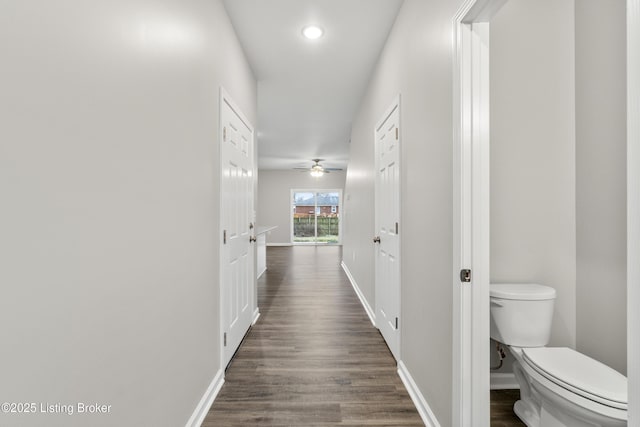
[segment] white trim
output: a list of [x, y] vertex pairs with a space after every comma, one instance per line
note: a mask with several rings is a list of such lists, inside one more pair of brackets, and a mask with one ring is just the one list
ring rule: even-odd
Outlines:
[[490, 390], [520, 389], [520, 387], [517, 381], [514, 373], [490, 373]]
[[464, 11], [460, 18], [460, 22], [469, 23], [488, 23], [490, 20], [501, 8], [508, 0], [474, 0], [472, 1], [467, 1], [460, 11]]
[[257, 322], [261, 314], [258, 307], [257, 306], [253, 314], [252, 326], [253, 324], [254, 326]]
[[[454, 108], [453, 203], [454, 218], [453, 233], [453, 328], [452, 417], [453, 425], [461, 427], [487, 426], [490, 420], [489, 329], [489, 205], [489, 124], [489, 21], [507, 0], [466, 0], [454, 19], [454, 81], [453, 104]], [[471, 283], [461, 283], [459, 275], [461, 269], [471, 269]]]
[[640, 425], [640, 313], [638, 309], [640, 303], [640, 124], [640, 0], [627, 0], [627, 7], [627, 175], [627, 298], [627, 343], [628, 407], [629, 425]]
[[191, 416], [187, 422], [185, 427], [200, 427], [202, 424], [214, 401], [221, 389], [225, 381], [224, 378], [224, 370], [220, 369], [216, 374]]
[[426, 427], [441, 427], [441, 426], [426, 400], [420, 391], [408, 370], [405, 364], [401, 360], [398, 363], [398, 374], [418, 411]]
[[289, 247], [294, 245], [290, 243], [289, 243], [267, 243], [266, 246], [269, 247]]
[[353, 276], [344, 261], [342, 261], [341, 265], [351, 284], [373, 326], [376, 327], [376, 318], [375, 313], [357, 284]]

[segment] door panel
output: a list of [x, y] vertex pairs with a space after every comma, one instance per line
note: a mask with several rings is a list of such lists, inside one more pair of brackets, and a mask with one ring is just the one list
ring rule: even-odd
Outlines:
[[254, 187], [253, 130], [241, 117], [241, 113], [224, 97], [221, 109], [222, 143], [221, 155], [222, 159], [221, 199], [223, 239], [221, 254], [221, 291], [223, 304], [222, 315], [222, 327], [226, 337], [223, 341], [223, 363], [226, 367], [252, 323], [253, 289], [253, 281], [255, 277], [253, 258], [253, 248], [250, 241], [251, 233], [250, 225], [253, 221], [253, 213]]
[[316, 210], [316, 224], [316, 241], [322, 243], [333, 243], [335, 244], [340, 242], [339, 223], [340, 192], [330, 191], [328, 192], [320, 192], [316, 193], [316, 199], [320, 208]]
[[292, 221], [293, 227], [292, 243], [306, 243], [315, 241], [316, 228], [315, 213], [316, 206], [315, 193], [310, 191], [295, 191], [292, 193], [293, 215]]
[[399, 232], [400, 194], [399, 153], [400, 134], [399, 121], [399, 105], [395, 104], [384, 117], [380, 124], [376, 129], [376, 162], [377, 166], [376, 175], [376, 230], [380, 240], [376, 247], [376, 273], [375, 278], [376, 300], [376, 323], [395, 358], [399, 360], [400, 293], [400, 272], [399, 263], [400, 255]]

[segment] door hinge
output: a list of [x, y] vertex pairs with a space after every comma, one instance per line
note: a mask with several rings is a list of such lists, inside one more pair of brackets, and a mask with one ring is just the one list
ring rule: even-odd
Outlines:
[[399, 138], [399, 130], [397, 126], [395, 129], [395, 135], [397, 141]]
[[227, 344], [227, 334], [225, 331], [224, 336], [224, 345], [226, 348]]
[[399, 223], [397, 222], [395, 222], [395, 234], [397, 235], [399, 232]]
[[460, 281], [466, 283], [471, 282], [471, 270], [469, 269], [462, 269], [460, 272]]
[[223, 244], [226, 244], [227, 242], [227, 230], [223, 230]]
[[398, 327], [398, 317], [396, 317], [395, 320], [395, 328], [397, 331]]
[[223, 142], [226, 142], [226, 127], [223, 127]]

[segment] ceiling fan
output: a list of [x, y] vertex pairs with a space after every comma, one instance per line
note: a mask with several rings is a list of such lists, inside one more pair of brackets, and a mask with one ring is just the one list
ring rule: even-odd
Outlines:
[[297, 169], [303, 171], [309, 171], [312, 177], [320, 177], [326, 173], [330, 173], [330, 171], [341, 171], [341, 168], [325, 168], [319, 163], [325, 159], [310, 159], [315, 163], [309, 168], [303, 168], [299, 167], [293, 169]]

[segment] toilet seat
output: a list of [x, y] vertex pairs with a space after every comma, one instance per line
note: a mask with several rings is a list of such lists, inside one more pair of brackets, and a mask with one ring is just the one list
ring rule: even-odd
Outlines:
[[627, 378], [611, 368], [572, 349], [563, 347], [540, 347], [536, 348], [522, 348], [523, 360], [537, 372], [555, 384], [587, 399], [616, 409], [627, 410]]

